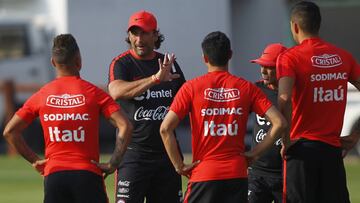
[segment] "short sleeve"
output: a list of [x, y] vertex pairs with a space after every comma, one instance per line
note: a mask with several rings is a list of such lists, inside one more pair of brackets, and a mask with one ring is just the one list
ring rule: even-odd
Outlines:
[[177, 114], [180, 120], [184, 118], [190, 111], [190, 106], [193, 99], [192, 87], [191, 86], [187, 81], [179, 90], [176, 95], [170, 107], [170, 110]]
[[96, 92], [98, 103], [98, 104], [100, 107], [102, 114], [106, 117], [104, 118], [109, 118], [111, 115], [113, 113], [119, 110], [120, 110], [120, 106], [106, 93], [102, 90], [97, 88], [97, 94]]
[[28, 99], [24, 104], [16, 113], [17, 117], [18, 116], [25, 121], [25, 122], [30, 123], [36, 118], [38, 117], [39, 113], [40, 106], [38, 105], [41, 103], [40, 98], [40, 92], [37, 92]]
[[288, 52], [285, 52], [278, 57], [276, 65], [276, 70], [277, 78], [278, 80], [283, 77], [290, 77], [295, 78], [296, 76], [295, 69], [295, 65], [294, 61]]
[[351, 68], [349, 80], [354, 81], [355, 81], [359, 80], [360, 76], [360, 66], [352, 56], [350, 54], [350, 58], [351, 62], [350, 61]]
[[261, 90], [261, 89], [252, 84], [251, 83], [252, 95], [252, 99], [251, 97], [252, 103], [252, 107], [251, 111], [263, 117], [266, 112], [273, 104]]
[[108, 82], [110, 83], [115, 80], [122, 80], [129, 81], [129, 75], [127, 72], [127, 66], [118, 58], [114, 58], [112, 62], [109, 67], [109, 75]]

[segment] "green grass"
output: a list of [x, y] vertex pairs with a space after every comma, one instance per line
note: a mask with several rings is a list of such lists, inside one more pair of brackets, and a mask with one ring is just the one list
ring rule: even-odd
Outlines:
[[[35, 172], [30, 165], [20, 157], [14, 157], [0, 156], [0, 203], [22, 203], [26, 202], [31, 203], [39, 203], [43, 201], [43, 178]], [[352, 203], [360, 203], [360, 182], [360, 158], [352, 158], [345, 161], [346, 165], [348, 185]], [[110, 203], [114, 202], [114, 176], [112, 175], [106, 179], [106, 185]], [[185, 191], [187, 181], [183, 177], [183, 191]], [[190, 159], [187, 155], [186, 160]]]

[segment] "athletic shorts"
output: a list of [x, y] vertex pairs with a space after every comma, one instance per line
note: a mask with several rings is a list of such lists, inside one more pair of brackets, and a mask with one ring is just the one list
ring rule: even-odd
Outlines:
[[288, 149], [287, 154], [287, 159], [284, 163], [285, 168], [284, 172], [284, 198], [286, 198], [286, 203], [296, 203], [300, 202], [309, 203], [346, 203], [350, 202], [347, 188], [345, 171], [343, 161], [341, 148], [336, 147], [319, 141], [313, 141], [302, 139]]
[[147, 203], [178, 203], [182, 202], [182, 193], [181, 176], [177, 174], [168, 157], [164, 154], [152, 155], [148, 153], [141, 152], [130, 149], [128, 149], [125, 154], [122, 162], [117, 171], [116, 178], [116, 203], [143, 203], [145, 198]]
[[216, 180], [211, 181], [197, 182], [188, 182], [187, 190], [185, 194], [184, 203], [243, 203], [247, 203], [247, 199], [248, 183], [247, 178], [238, 179]]
[[278, 177], [274, 177], [274, 175], [256, 174], [254, 170], [249, 170], [248, 181], [248, 197], [249, 203], [272, 203], [274, 200], [274, 203], [281, 203], [282, 201], [283, 183], [283, 179], [281, 175]]
[[108, 203], [108, 199], [106, 193], [105, 185], [102, 177], [92, 172], [83, 170], [70, 170], [68, 171], [62, 171], [53, 173], [45, 177], [44, 182], [44, 190], [45, 195], [44, 199], [44, 203], [85, 203]]

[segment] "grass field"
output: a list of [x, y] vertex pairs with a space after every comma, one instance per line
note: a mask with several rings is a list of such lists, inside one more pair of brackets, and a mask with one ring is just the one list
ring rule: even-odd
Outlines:
[[[41, 176], [37, 174], [27, 162], [20, 157], [12, 157], [0, 156], [0, 203], [40, 203], [43, 199], [43, 181]], [[360, 158], [350, 158], [345, 160], [347, 173], [348, 185], [352, 203], [360, 203]], [[106, 178], [106, 185], [110, 203], [114, 202], [114, 179], [113, 175]], [[186, 183], [186, 179], [183, 179], [183, 187], [185, 192]]]

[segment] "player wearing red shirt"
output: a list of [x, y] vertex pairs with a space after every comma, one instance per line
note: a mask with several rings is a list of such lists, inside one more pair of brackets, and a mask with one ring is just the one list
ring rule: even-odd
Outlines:
[[[22, 108], [18, 110], [5, 128], [4, 135], [7, 140], [40, 174], [45, 176], [44, 184], [45, 188], [45, 195], [44, 202], [57, 202], [61, 203], [82, 202], [108, 202], [104, 185], [102, 174], [107, 175], [113, 173], [120, 162], [128, 144], [132, 127], [125, 115], [121, 112], [119, 106], [105, 92], [88, 82], [80, 78], [81, 60], [80, 51], [74, 38], [69, 34], [57, 36], [54, 40], [51, 60], [57, 72], [57, 78], [43, 87], [28, 99]], [[100, 112], [119, 128], [114, 153], [108, 163], [99, 163], [99, 120]], [[41, 159], [30, 149], [21, 136], [22, 131], [38, 116], [43, 129], [45, 144], [45, 159]]]
[[[319, 7], [315, 3], [303, 1], [293, 7], [291, 14], [291, 29], [295, 42], [299, 44], [278, 57], [277, 71], [279, 82], [279, 95], [278, 100], [280, 109], [291, 125], [290, 134], [285, 134], [284, 141], [286, 152], [286, 169], [284, 173], [284, 192], [287, 202], [304, 202], [308, 203], [329, 202], [349, 202], [349, 197], [346, 185], [346, 179], [342, 156], [341, 141], [340, 135], [346, 103], [347, 87], [347, 82], [350, 82], [360, 89], [360, 68], [349, 53], [326, 42], [318, 37], [321, 20]], [[349, 150], [349, 145], [343, 145], [345, 150]]]
[[[285, 123], [284, 119], [262, 92], [254, 84], [232, 75], [228, 71], [228, 62], [232, 54], [229, 40], [226, 35], [220, 32], [214, 32], [207, 35], [202, 43], [203, 58], [208, 68], [208, 73], [185, 83], [176, 95], [169, 112], [166, 116], [161, 126], [161, 135], [168, 154], [177, 172], [190, 178], [184, 202], [247, 202], [247, 159], [251, 160], [258, 157], [261, 153], [270, 148], [277, 139]], [[267, 137], [250, 152], [245, 154], [244, 140], [247, 119], [250, 111], [267, 116], [273, 125]], [[193, 163], [188, 165], [183, 163], [181, 156], [178, 150], [173, 132], [179, 122], [187, 113], [190, 113], [192, 136]]]

